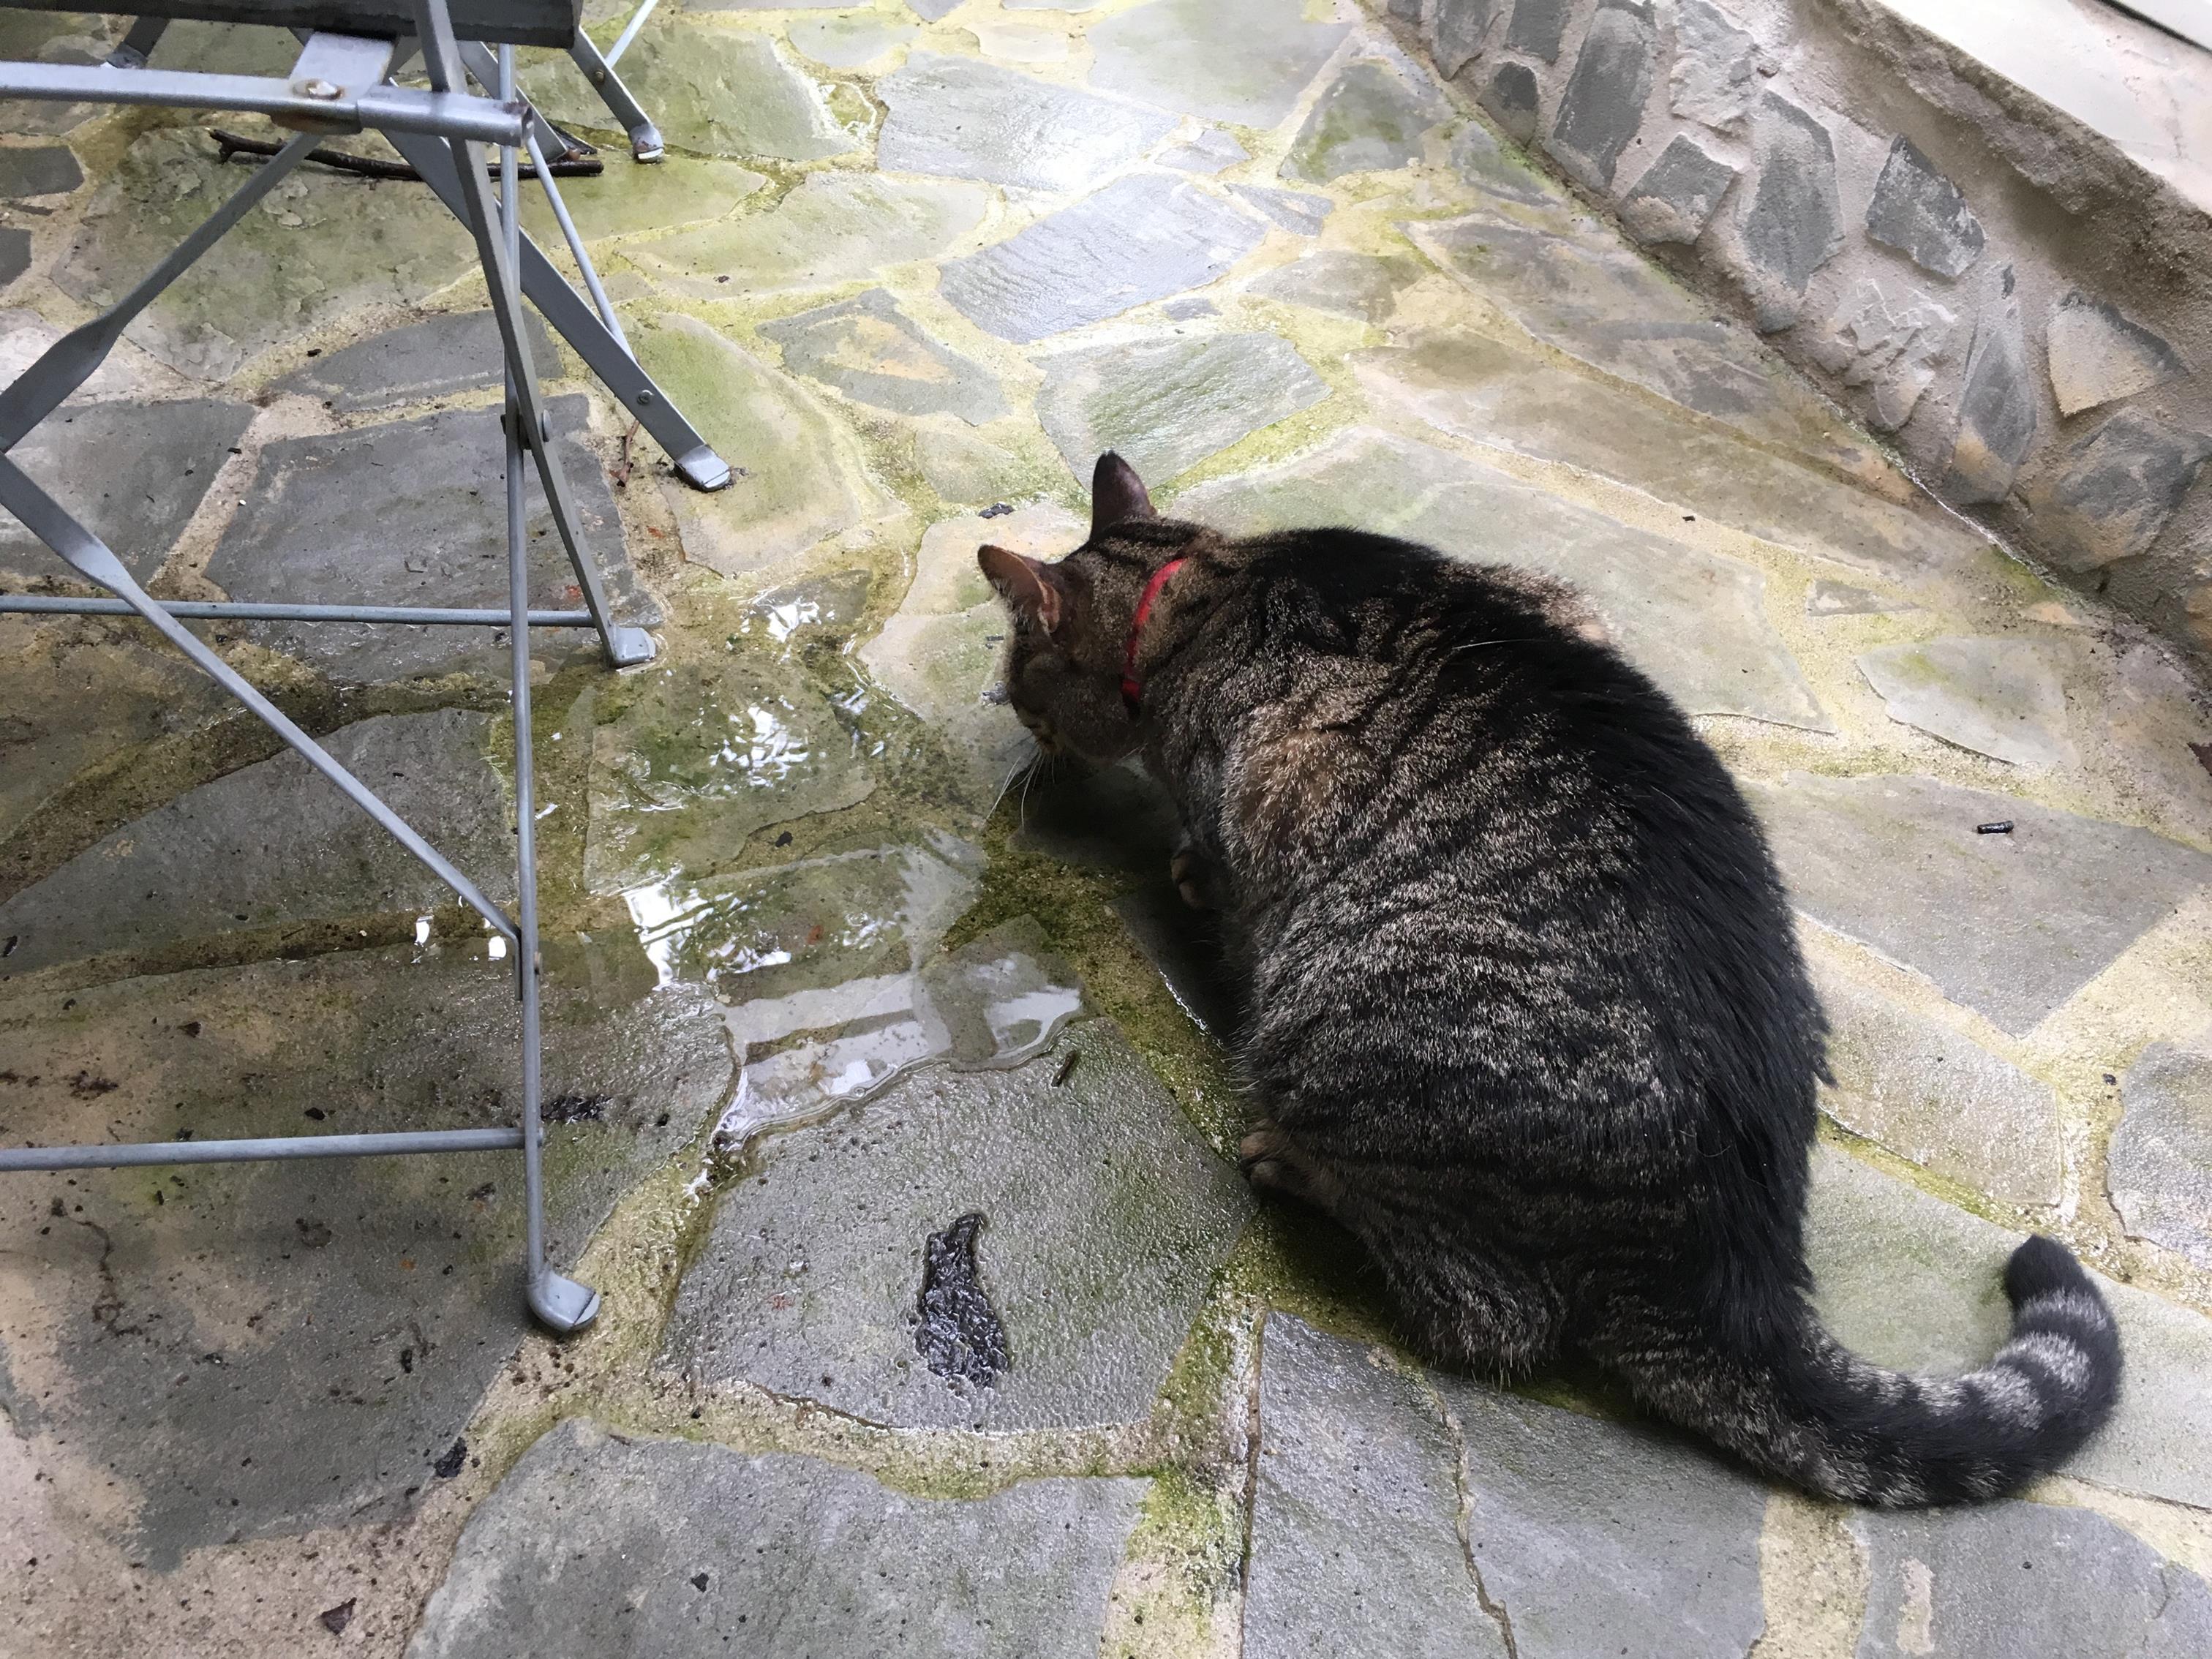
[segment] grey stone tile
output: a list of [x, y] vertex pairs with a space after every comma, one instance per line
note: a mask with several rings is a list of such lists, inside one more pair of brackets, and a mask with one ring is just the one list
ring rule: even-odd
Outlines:
[[[2014, 1034], [2026, 1033], [2212, 878], [2212, 859], [2139, 829], [2083, 818], [2014, 797], [1899, 774], [1836, 779], [1791, 773], [1782, 782], [1749, 784], [1796, 904], [1815, 920], [1928, 976], [1947, 994]], [[1978, 823], [2013, 820], [2010, 835], [1977, 835]]]
[[[447, 313], [386, 331], [317, 358], [277, 382], [276, 389], [323, 399], [341, 413], [356, 413], [500, 385], [503, 375], [503, 345], [489, 311]], [[537, 311], [526, 306], [524, 314], [533, 360], [542, 378], [559, 378], [562, 359]]]
[[1525, 65], [1509, 62], [1500, 64], [1476, 96], [1479, 103], [1508, 136], [1525, 145], [1532, 141], [1537, 130], [1540, 108], [1539, 88], [1534, 72]]
[[[250, 405], [211, 398], [156, 403], [137, 401], [67, 405], [57, 410], [10, 451], [10, 458], [118, 556], [142, 583], [155, 575], [200, 505], [232, 446], [237, 444], [254, 414]], [[68, 566], [3, 509], [0, 509], [0, 570], [14, 580], [60, 577], [76, 580]]]
[[2143, 1238], [2179, 1252], [2200, 1267], [2212, 1267], [2212, 1058], [2202, 1036], [2192, 1044], [2153, 1043], [2128, 1068], [2122, 1083], [2123, 1115], [2108, 1146], [2106, 1179], [2112, 1199], [2130, 1237]]
[[1818, 704], [1764, 612], [1763, 577], [1747, 566], [1637, 531], [1447, 452], [1365, 428], [1352, 428], [1300, 459], [1200, 486], [1176, 500], [1175, 512], [1233, 533], [1323, 524], [1349, 524], [1422, 542], [1468, 562], [1511, 563], [1540, 570], [1580, 586], [1613, 629], [1626, 653], [1692, 712], [1733, 714], [1815, 729], [1826, 726]]
[[1040, 360], [1046, 378], [1037, 402], [1037, 417], [1079, 479], [1088, 477], [1099, 453], [1115, 449], [1149, 481], [1161, 484], [1224, 447], [1328, 397], [1328, 386], [1287, 340], [1269, 332], [1190, 336], [1065, 352]]
[[1403, 346], [1352, 354], [1351, 361], [1361, 386], [1376, 404], [1463, 438], [1570, 464], [1624, 482], [1694, 514], [1856, 566], [1905, 578], [1959, 564], [1980, 544], [1936, 512], [1884, 499], [1728, 435], [1671, 416], [1638, 393], [1600, 379], [1561, 373], [1553, 362], [1472, 331], [1437, 330], [1408, 334]]
[[1497, 1620], [1486, 1608], [1459, 1536], [1456, 1449], [1422, 1380], [1360, 1346], [1321, 1334], [1293, 1316], [1276, 1312], [1267, 1319], [1261, 1370], [1260, 1444], [1244, 1612], [1244, 1652], [1253, 1659], [1279, 1659], [1325, 1649], [1424, 1659], [1503, 1659], [1509, 1652]]
[[1607, 1422], [1451, 1377], [1437, 1382], [1456, 1422], [1463, 1453], [1467, 1545], [1488, 1601], [1510, 1626], [1516, 1654], [1674, 1656], [1741, 1659], [1765, 1627], [1758, 1546], [1767, 1492], [1697, 1443], [1643, 1425]]
[[1231, 191], [1240, 199], [1261, 210], [1281, 227], [1300, 235], [1316, 235], [1335, 205], [1328, 197], [1315, 193], [1287, 191], [1246, 185], [1231, 185]]
[[1172, 320], [1185, 321], [1218, 315], [1219, 308], [1212, 301], [1202, 295], [1190, 295], [1164, 302], [1161, 307], [1163, 315]]
[[1972, 264], [1983, 250], [1985, 235], [1961, 192], [1908, 137], [1899, 135], [1893, 145], [1879, 178], [1865, 219], [1867, 232], [1875, 240], [1904, 252], [1923, 268], [1947, 278], [1956, 278]]
[[1158, 144], [1176, 125], [1171, 115], [1073, 89], [980, 60], [916, 52], [897, 71], [877, 82], [876, 92], [889, 111], [878, 142], [878, 165], [890, 171], [969, 178], [1035, 190], [1068, 192], [1088, 189]]
[[[1508, 155], [1479, 123], [1465, 122], [1453, 138], [1449, 156], [1450, 168], [1467, 184], [1487, 195], [1537, 208], [1558, 208], [1565, 199], [1560, 190], [1522, 157]], [[1507, 130], [1525, 143], [1527, 137], [1515, 131], [1513, 122], [1506, 121]], [[1532, 80], [1528, 107], [1533, 123], [1534, 106]]]
[[805, 1659], [831, 1653], [896, 1653], [919, 1659], [1092, 1659], [1105, 1621], [1109, 1589], [1148, 1484], [1131, 1478], [1030, 1480], [968, 1501], [908, 1495], [859, 1471], [791, 1454], [745, 1455], [716, 1445], [632, 1437], [572, 1419], [544, 1435], [469, 1521], [447, 1578], [430, 1600], [411, 1652], [419, 1659], [562, 1659], [624, 1652], [692, 1659], [730, 1654], [732, 1633], [757, 1659]]
[[1505, 9], [1507, 0], [1436, 0], [1427, 26], [1427, 38], [1435, 65], [1447, 79], [1457, 78], [1467, 64], [1481, 52], [1494, 21]]
[[2088, 569], [2148, 551], [2181, 504], [2212, 450], [2212, 434], [2174, 428], [2134, 410], [2123, 410], [2087, 435], [2076, 439], [2051, 462], [2051, 472], [2031, 483], [2025, 492], [2060, 558], [2072, 569]]
[[[522, 1169], [516, 1153], [288, 1163], [14, 1176], [0, 1201], [11, 1418], [46, 1468], [98, 1469], [117, 1501], [93, 1522], [116, 1555], [167, 1572], [189, 1552], [232, 1540], [403, 1522], [530, 1324], [522, 1303]], [[9, 1001], [0, 1011], [0, 1132], [9, 1144], [378, 1132], [516, 1123], [514, 964], [450, 945], [440, 953], [404, 948], [190, 972]], [[683, 988], [660, 990], [633, 943], [546, 940], [546, 1098], [548, 1102], [549, 1246], [555, 1261], [572, 1262], [620, 1194], [692, 1140], [732, 1080], [730, 1058], [711, 1004]]]
[[[0, 906], [0, 936], [20, 939], [4, 966], [17, 975], [105, 952], [154, 952], [232, 932], [352, 916], [412, 913], [456, 902], [441, 883], [289, 750], [203, 785], [117, 830]], [[486, 716], [455, 709], [370, 718], [329, 735], [323, 746], [498, 901], [513, 892], [512, 846], [500, 784], [485, 756]]]
[[2054, 397], [2062, 415], [2067, 416], [2146, 390], [2186, 371], [2187, 367], [2166, 340], [2112, 307], [2077, 290], [2069, 291], [2052, 309], [2047, 325], [2047, 362]]
[[1956, 505], [1969, 505], [1999, 501], [2007, 495], [2039, 426], [2036, 403], [2017, 304], [1985, 305], [1977, 315], [1975, 334], [1959, 398], [1958, 427], [1942, 494]]
[[[659, 19], [639, 35], [622, 61], [621, 77], [642, 106], [649, 111], [671, 148], [698, 155], [806, 161], [846, 154], [860, 146], [826, 106], [817, 85], [786, 61], [767, 33], [704, 27], [673, 17]], [[569, 63], [550, 56], [523, 77], [523, 88], [550, 118], [567, 125], [605, 131], [613, 120], [589, 84]]]
[[1743, 198], [1733, 228], [1739, 276], [1753, 304], [1755, 323], [1765, 332], [1788, 327], [1797, 322], [1810, 275], [1841, 249], [1843, 240], [1833, 143], [1825, 124], [1802, 107], [1768, 91], [1758, 101], [1752, 124], [1752, 144], [1758, 183]]
[[1349, 64], [1317, 100], [1279, 169], [1279, 177], [1323, 183], [1352, 173], [1392, 169], [1419, 158], [1424, 134], [1450, 114], [1449, 106], [1429, 83], [1412, 82], [1392, 64], [1362, 58]]
[[31, 263], [31, 240], [27, 231], [14, 227], [0, 227], [0, 289], [11, 284], [28, 270]]
[[1638, 131], [1657, 67], [1658, 45], [1653, 9], [1647, 0], [1601, 0], [1591, 15], [1578, 57], [1561, 95], [1544, 148], [1572, 175], [1595, 190], [1610, 187], [1619, 157]]
[[1944, 1659], [2009, 1659], [2015, 1655], [2107, 1653], [2179, 1657], [2212, 1646], [2212, 1593], [2202, 1579], [2105, 1517], [2084, 1509], [2017, 1502], [1896, 1516], [1855, 1510], [1847, 1524], [1864, 1553], [1869, 1583], [1856, 1659], [1939, 1655]]
[[1832, 1024], [1827, 1054], [1836, 1087], [1823, 1093], [1822, 1108], [1837, 1121], [1916, 1164], [2003, 1201], [2021, 1205], [2055, 1205], [2059, 1200], [2062, 1170], [2057, 1105], [2051, 1089], [1949, 1028], [1815, 961], [1814, 979]]
[[1093, 54], [1091, 84], [1201, 118], [1262, 129], [1280, 124], [1349, 30], [1345, 23], [1307, 21], [1303, 12], [1266, 0], [1154, 0], [1105, 18], [1086, 32]]
[[787, 27], [787, 37], [793, 47], [808, 58], [833, 68], [858, 69], [872, 65], [897, 47], [918, 37], [921, 32], [915, 25], [870, 13], [850, 12], [833, 16], [794, 18]]
[[1807, 592], [1806, 613], [1816, 617], [1877, 614], [1913, 611], [1921, 608], [1908, 601], [1854, 585], [1823, 579], [1812, 582]]
[[1249, 158], [1249, 153], [1234, 137], [1218, 129], [1207, 129], [1188, 144], [1176, 146], [1158, 156], [1159, 164], [1196, 173], [1213, 174]]
[[1669, 76], [1669, 106], [1674, 114], [1723, 131], [1740, 132], [1761, 88], [1759, 70], [1765, 58], [1751, 33], [1736, 27], [1724, 12], [1705, 0], [1678, 0], [1674, 9], [1675, 52]]
[[75, 191], [83, 182], [84, 175], [73, 153], [64, 146], [0, 149], [0, 197], [12, 200]]
[[936, 257], [979, 224], [990, 197], [984, 187], [969, 182], [896, 179], [861, 172], [834, 171], [811, 174], [771, 210], [696, 228], [624, 250], [624, 258], [681, 292], [701, 299], [825, 288], [877, 277], [885, 267]]
[[1834, 315], [1805, 341], [1810, 356], [1848, 386], [1865, 391], [1864, 416], [1875, 431], [1893, 431], [1906, 422], [1942, 365], [1950, 361], [1958, 318], [1922, 291], [1892, 282], [1888, 289], [1869, 278], [1857, 283]]
[[1993, 637], [1948, 636], [1881, 647], [1858, 656], [1857, 667], [1883, 701], [1892, 719], [1917, 727], [1952, 744], [2032, 770], [2071, 766], [2079, 763], [2053, 647], [2037, 641]]
[[1017, 343], [1030, 342], [1206, 284], [1222, 274], [1262, 240], [1262, 223], [1194, 185], [1146, 173], [1123, 178], [1003, 240], [945, 265], [940, 289], [947, 300], [985, 331]]
[[1688, 137], [1677, 136], [1623, 200], [1620, 210], [1623, 224], [1637, 240], [1646, 244], [1694, 242], [1713, 216], [1738, 169], [1710, 155]]
[[1020, 494], [1031, 472], [1025, 459], [973, 433], [965, 424], [945, 420], [915, 425], [915, 461], [927, 482], [945, 502], [957, 505], [991, 505]]
[[901, 312], [890, 295], [878, 288], [838, 303], [763, 325], [759, 331], [781, 347], [785, 364], [861, 402], [902, 414], [951, 413], [976, 425], [1004, 416], [1009, 411], [997, 378], [989, 369], [934, 341]]
[[[239, 601], [504, 607], [508, 593], [503, 443], [496, 410], [453, 410], [327, 435], [276, 441], [262, 449], [254, 482], [206, 566], [207, 579]], [[237, 630], [348, 683], [370, 684], [458, 672], [505, 676], [508, 659], [504, 635], [489, 629], [313, 623], [244, 623]], [[555, 443], [577, 511], [580, 540], [595, 559], [618, 611], [641, 621], [658, 620], [639, 603], [624, 550], [620, 519], [602, 465], [574, 439], [588, 416], [585, 398], [572, 395], [550, 401]], [[532, 467], [526, 491], [532, 605], [580, 609], [580, 595]], [[533, 635], [533, 648], [553, 659], [599, 650], [595, 635], [571, 630]]]
[[1251, 294], [1378, 324], [1391, 313], [1399, 291], [1419, 277], [1422, 266], [1412, 256], [1376, 256], [1322, 249], [1268, 272], [1250, 284]]
[[[769, 1139], [755, 1152], [745, 1179], [721, 1197], [707, 1237], [678, 1292], [659, 1364], [698, 1386], [750, 1383], [892, 1425], [1016, 1429], [1142, 1420], [1250, 1206], [1233, 1168], [1209, 1151], [1116, 1029], [1097, 1021], [1072, 1028], [1052, 1054], [1011, 1069], [920, 1069], [842, 1116]], [[978, 1255], [981, 1285], [1005, 1329], [1011, 1364], [983, 1386], [935, 1374], [918, 1350], [915, 1315], [927, 1239], [970, 1212], [985, 1217]], [[1057, 1084], [1066, 1051], [1080, 1058]]]
[[1513, 0], [1513, 11], [1504, 41], [1507, 47], [1550, 63], [1556, 62], [1570, 14], [1570, 0]]
[[940, 20], [962, 3], [963, 0], [906, 0], [909, 9], [927, 21], [933, 21]]
[[[2002, 1285], [2003, 1262], [2023, 1235], [1990, 1224], [1827, 1148], [1815, 1152], [1807, 1241], [1818, 1310], [1837, 1340], [1876, 1363], [1914, 1371], [1958, 1374], [1983, 1365], [2005, 1339], [2011, 1318]], [[2201, 1381], [2212, 1360], [2212, 1322], [2156, 1295], [2100, 1279], [2118, 1322], [2129, 1372], [2114, 1417], [2063, 1472], [2115, 1490], [2204, 1507], [2212, 1498], [2212, 1401]]]

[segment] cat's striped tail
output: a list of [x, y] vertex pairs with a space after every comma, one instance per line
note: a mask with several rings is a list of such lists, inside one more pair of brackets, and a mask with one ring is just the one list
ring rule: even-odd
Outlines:
[[1986, 1367], [1957, 1378], [1917, 1377], [1869, 1364], [1840, 1346], [1800, 1298], [1761, 1334], [1689, 1350], [1607, 1355], [1649, 1408], [1710, 1437], [1761, 1471], [1826, 1498], [1883, 1507], [1905, 1507], [1999, 1498], [2063, 1463], [2103, 1425], [2117, 1402], [2124, 1364], [2116, 1325], [2106, 1301], [2069, 1250], [2054, 1240], [2031, 1236], [2010, 1256], [2004, 1279], [2014, 1315], [2010, 1335]]

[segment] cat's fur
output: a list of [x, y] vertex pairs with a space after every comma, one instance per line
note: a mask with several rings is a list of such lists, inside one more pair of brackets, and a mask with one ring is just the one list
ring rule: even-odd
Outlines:
[[[1053, 565], [987, 547], [980, 561], [1015, 618], [1006, 671], [1009, 702], [1043, 745], [1108, 763], [1136, 752], [1176, 799], [1189, 842], [1177, 878], [1218, 898], [1250, 998], [1238, 1051], [1263, 1118], [1243, 1146], [1249, 1177], [1333, 1214], [1372, 1252], [1416, 1340], [1443, 1361], [1511, 1379], [1575, 1349], [1619, 1375], [1648, 1409], [1702, 1432], [1763, 1471], [1834, 1498], [1899, 1506], [1997, 1496], [2061, 1462], [2105, 1421], [2117, 1396], [2122, 1358], [2107, 1305], [2063, 1244], [2030, 1237], [2007, 1267], [2013, 1334], [1987, 1367], [1961, 1378], [1914, 1378], [1856, 1358], [1826, 1333], [1810, 1306], [1802, 1230], [1826, 1029], [1759, 827], [1727, 771], [1671, 702], [1596, 634], [1572, 596], [1540, 579], [1351, 530], [1301, 531], [1237, 540], [1155, 516], [1135, 473], [1109, 454], [1098, 464], [1091, 539]], [[1139, 596], [1152, 573], [1181, 556], [1139, 639], [1139, 706], [1123, 697], [1123, 656]]]

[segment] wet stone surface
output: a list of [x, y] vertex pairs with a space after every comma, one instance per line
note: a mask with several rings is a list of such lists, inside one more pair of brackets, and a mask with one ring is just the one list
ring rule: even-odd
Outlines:
[[1378, 324], [1389, 315], [1399, 291], [1419, 276], [1419, 263], [1407, 255], [1390, 258], [1329, 250], [1316, 252], [1270, 271], [1250, 285], [1252, 294]]
[[[1778, 783], [1753, 783], [1748, 792], [1765, 825], [1794, 902], [1814, 919], [1928, 976], [1949, 996], [2013, 1034], [2025, 1033], [2212, 878], [2212, 858], [2135, 828], [2083, 818], [2019, 799], [1904, 775], [1832, 779], [1791, 773]], [[2009, 835], [1977, 835], [1975, 825], [2005, 818], [2016, 824]]]
[[1300, 235], [1316, 235], [1335, 205], [1328, 198], [1309, 193], [1238, 185], [1230, 187], [1238, 198], [1258, 209], [1281, 227]]
[[1302, 11], [1263, 0], [1152, 0], [1104, 19], [1086, 32], [1093, 55], [1091, 85], [1201, 118], [1265, 129], [1282, 122], [1347, 32], [1343, 23], [1307, 21]]
[[2069, 735], [2069, 720], [2055, 649], [2032, 641], [1988, 638], [1946, 637], [1881, 647], [1860, 656], [1857, 665], [1894, 720], [1918, 727], [1950, 744], [2023, 768], [2044, 769], [2075, 764], [2079, 754]]
[[[501, 385], [503, 374], [502, 342], [489, 311], [449, 313], [394, 329], [325, 355], [277, 382], [276, 389], [322, 399], [341, 413], [353, 414]], [[533, 359], [541, 378], [558, 378], [561, 356], [537, 311], [526, 306], [523, 315]]]
[[981, 366], [933, 340], [900, 311], [891, 296], [878, 288], [834, 305], [763, 325], [762, 334], [781, 347], [785, 365], [862, 402], [904, 414], [951, 413], [978, 426], [1007, 414], [1007, 404], [996, 379]]
[[1167, 114], [1084, 93], [974, 60], [916, 52], [897, 72], [878, 83], [878, 94], [890, 109], [878, 143], [878, 164], [891, 171], [969, 178], [1036, 190], [1068, 191], [1092, 186], [1162, 141], [1176, 125]]
[[2112, 1200], [2131, 1237], [2153, 1239], [2202, 1266], [2212, 1266], [2212, 1056], [2203, 1035], [2189, 1046], [2162, 1042], [2151, 1045], [2127, 1071], [2122, 1083], [2123, 1115], [2110, 1144], [2106, 1180]]
[[1394, 168], [1420, 158], [1423, 134], [1447, 117], [1449, 108], [1429, 84], [1413, 82], [1387, 63], [1364, 59], [1350, 64], [1316, 102], [1279, 171], [1284, 179], [1324, 183], [1351, 173]]

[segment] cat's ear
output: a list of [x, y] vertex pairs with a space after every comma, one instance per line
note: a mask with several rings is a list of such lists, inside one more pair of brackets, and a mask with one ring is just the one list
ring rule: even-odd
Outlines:
[[1032, 619], [1048, 635], [1057, 628], [1064, 613], [1064, 592], [1062, 580], [1054, 566], [1032, 560], [1003, 548], [988, 544], [979, 548], [978, 559], [982, 573], [1015, 614]]
[[1102, 453], [1095, 467], [1092, 491], [1093, 514], [1090, 533], [1094, 539], [1111, 526], [1132, 520], [1148, 520], [1157, 517], [1144, 484], [1134, 469], [1114, 452]]

